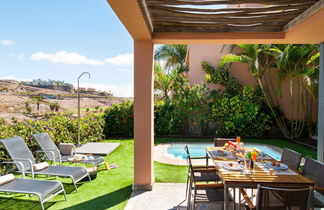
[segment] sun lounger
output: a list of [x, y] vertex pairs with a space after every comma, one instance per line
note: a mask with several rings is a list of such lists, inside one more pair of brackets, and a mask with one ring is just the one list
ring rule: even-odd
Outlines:
[[[64, 162], [72, 162], [81, 163], [92, 164], [93, 166], [94, 167], [104, 163], [104, 159], [102, 157], [98, 156], [87, 157], [87, 159], [83, 159], [79, 161], [73, 161], [73, 155], [65, 156], [66, 155], [61, 156], [60, 152], [55, 144], [47, 133], [43, 132], [41, 133], [32, 135], [37, 142], [38, 144], [44, 152], [46, 156], [47, 160], [54, 161], [52, 162], [59, 161], [61, 165], [63, 161]], [[75, 147], [74, 152], [75, 153], [76, 152], [76, 148]]]
[[71, 178], [77, 193], [77, 188], [76, 183], [83, 179], [87, 175], [91, 181], [91, 179], [88, 172], [87, 172], [86, 168], [82, 167], [60, 166], [48, 166], [43, 169], [35, 171], [34, 168], [36, 161], [34, 157], [24, 141], [21, 137], [14, 137], [12, 138], [4, 139], [0, 141], [4, 146], [11, 158], [17, 166], [19, 172], [25, 174], [31, 174], [33, 179], [37, 175], [56, 176], [63, 177], [67, 177]]
[[0, 186], [0, 192], [13, 193], [31, 194], [36, 195], [39, 199], [40, 204], [42, 209], [44, 210], [44, 206], [43, 204], [50, 199], [61, 193], [63, 193], [65, 198], [65, 200], [67, 200], [65, 191], [63, 186], [62, 183], [57, 181], [43, 180], [28, 179], [14, 178], [14, 179], [8, 182], [1, 185]]

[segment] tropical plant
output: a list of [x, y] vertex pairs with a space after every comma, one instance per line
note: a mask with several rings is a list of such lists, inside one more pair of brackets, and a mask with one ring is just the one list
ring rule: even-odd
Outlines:
[[28, 114], [30, 114], [32, 110], [32, 107], [31, 107], [29, 102], [27, 102], [29, 101], [25, 102], [25, 109]]
[[178, 73], [174, 70], [168, 71], [170, 72], [165, 72], [160, 64], [160, 63], [155, 62], [154, 65], [154, 87], [156, 94], [157, 95], [162, 94], [162, 98], [167, 99], [169, 98], [169, 94], [173, 87], [172, 85], [177, 75], [175, 74]]
[[186, 58], [188, 45], [160, 45], [155, 51], [154, 56], [155, 60], [165, 60], [165, 65], [166, 69], [177, 69], [178, 73], [180, 73], [188, 71], [188, 67], [186, 64]]
[[216, 131], [216, 136], [246, 136], [255, 137], [263, 135], [268, 130], [269, 130], [272, 124], [272, 120], [267, 109], [264, 108], [265, 102], [264, 97], [259, 87], [254, 88], [250, 86], [244, 86], [240, 85], [236, 78], [229, 74], [230, 69], [226, 66], [217, 69], [206, 62], [202, 62], [202, 68], [206, 73], [205, 79], [209, 83], [223, 86], [225, 89], [221, 91], [212, 91], [210, 94], [210, 105], [211, 109], [210, 120], [214, 121], [218, 124], [218, 128]]
[[249, 44], [236, 44], [238, 45], [233, 45], [232, 50], [238, 46], [242, 51], [237, 54], [232, 54], [224, 55], [220, 60], [218, 64], [219, 69], [224, 67], [224, 66], [229, 64], [235, 62], [243, 63], [248, 65], [251, 73], [257, 80], [260, 87], [265, 98], [267, 104], [276, 122], [282, 133], [285, 137], [289, 138], [289, 132], [287, 127], [285, 123], [285, 119], [282, 113], [277, 111], [273, 108], [277, 106], [276, 101], [272, 99], [271, 94], [269, 94], [265, 88], [264, 82], [262, 78], [266, 71], [271, 69], [274, 65], [274, 57], [271, 51], [271, 45]]
[[60, 107], [58, 103], [54, 102], [56, 103], [50, 103], [49, 106], [51, 111], [55, 111], [58, 112]]
[[31, 98], [34, 103], [36, 103], [37, 110], [39, 111], [40, 109], [40, 104], [44, 101], [44, 97], [42, 96], [32, 96]]
[[209, 90], [205, 84], [199, 85], [197, 84], [191, 87], [188, 83], [179, 93], [174, 96], [174, 100], [177, 106], [177, 111], [181, 117], [182, 122], [186, 123], [190, 123], [189, 128], [194, 135], [202, 135], [204, 134], [208, 124], [210, 109], [208, 105], [208, 98], [207, 98]]
[[[304, 128], [305, 121], [306, 121], [309, 133], [311, 136], [313, 133], [312, 129], [313, 113], [312, 108], [317, 99], [318, 79], [318, 61], [316, 60], [318, 57], [318, 46], [314, 45], [276, 45], [271, 50], [276, 57], [276, 63], [279, 70], [278, 73], [277, 94], [281, 95], [281, 85], [283, 80], [289, 80], [290, 89], [289, 87], [291, 106], [290, 136], [295, 138], [300, 136]], [[295, 94], [294, 90], [295, 85], [299, 91]], [[302, 105], [303, 112], [300, 111], [300, 105]], [[296, 106], [296, 109], [293, 107]]]

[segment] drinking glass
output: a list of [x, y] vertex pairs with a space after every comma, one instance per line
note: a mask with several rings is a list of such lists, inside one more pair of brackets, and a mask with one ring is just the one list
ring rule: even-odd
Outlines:
[[251, 168], [251, 159], [245, 158], [244, 157], [245, 162], [246, 163], [244, 163], [247, 169], [250, 170]]

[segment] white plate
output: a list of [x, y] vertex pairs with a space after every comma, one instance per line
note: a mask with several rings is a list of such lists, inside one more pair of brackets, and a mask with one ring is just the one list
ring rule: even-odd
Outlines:
[[280, 163], [280, 167], [278, 167], [271, 165], [271, 162], [265, 162], [265, 165], [269, 168], [279, 171], [286, 170], [288, 169], [288, 166], [284, 164]]
[[214, 150], [210, 152], [212, 156], [227, 156], [228, 154], [228, 152], [224, 151], [223, 152], [223, 153], [218, 152], [221, 150]]
[[224, 169], [229, 170], [240, 171], [244, 169], [244, 166], [240, 164], [236, 163], [233, 163], [233, 166], [229, 166], [228, 163], [223, 163], [222, 166]]

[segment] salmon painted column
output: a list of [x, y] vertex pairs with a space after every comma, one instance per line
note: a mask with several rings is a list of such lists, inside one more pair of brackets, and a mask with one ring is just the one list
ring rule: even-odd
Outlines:
[[320, 45], [320, 59], [319, 78], [319, 85], [318, 113], [318, 133], [317, 152], [317, 159], [322, 162], [324, 162], [324, 111], [323, 113], [324, 107], [324, 43], [323, 41]]
[[154, 182], [154, 160], [153, 156], [154, 138], [154, 89], [153, 82], [154, 84], [153, 71], [153, 45], [152, 41], [135, 40], [134, 43], [134, 179], [133, 190], [151, 190]]

